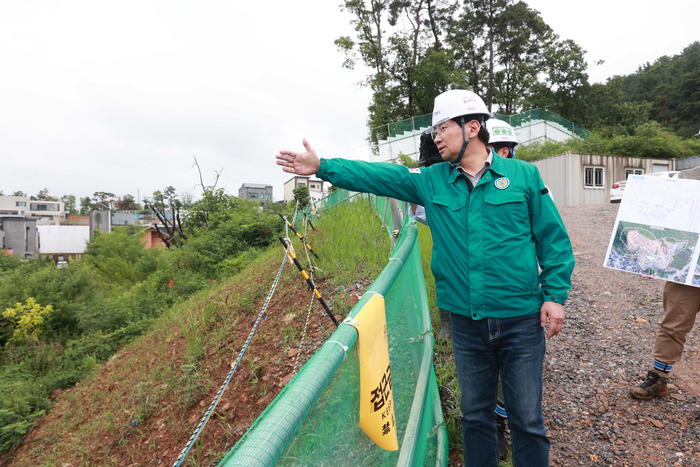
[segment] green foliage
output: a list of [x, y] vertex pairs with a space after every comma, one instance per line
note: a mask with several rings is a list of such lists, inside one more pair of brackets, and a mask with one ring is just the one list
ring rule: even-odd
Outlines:
[[45, 388], [40, 387], [33, 382], [18, 378], [16, 368], [0, 366], [0, 453], [8, 450], [27, 433], [36, 420], [49, 410], [51, 403], [46, 396]]
[[2, 317], [14, 326], [14, 332], [9, 342], [25, 341], [36, 342], [39, 334], [46, 321], [47, 317], [54, 312], [52, 305], [42, 306], [31, 297], [27, 299], [26, 304], [18, 303], [13, 307], [8, 308], [2, 313]]
[[293, 191], [294, 198], [300, 205], [303, 208], [309, 205], [310, 199], [309, 189], [307, 185], [301, 185], [296, 188]]
[[114, 198], [116, 194], [109, 192], [100, 191], [98, 192], [94, 192], [93, 194], [93, 198], [95, 202], [99, 202], [102, 203], [106, 202], [109, 198]]
[[[371, 277], [376, 276], [386, 264], [390, 253], [390, 243], [378, 217], [374, 213], [373, 207], [367, 199], [358, 197], [352, 201], [344, 202], [333, 208], [333, 215], [322, 219], [323, 236], [334, 239], [323, 248], [325, 252], [319, 259], [317, 277], [322, 278], [327, 277], [335, 284], [351, 288], [355, 279], [360, 276]], [[315, 243], [316, 232], [308, 232], [310, 245]], [[301, 247], [296, 247], [298, 252]]]
[[400, 152], [396, 161], [393, 162], [398, 162], [399, 164], [409, 168], [417, 168], [418, 166], [418, 162], [413, 159], [409, 156]]
[[115, 207], [120, 210], [135, 210], [140, 209], [139, 205], [136, 203], [136, 199], [131, 194], [127, 194], [122, 197], [119, 197], [115, 203]]
[[[637, 136], [638, 128], [651, 120], [676, 133], [682, 138], [688, 138], [700, 131], [700, 41], [692, 43], [678, 55], [661, 57], [652, 64], [647, 63], [631, 75], [611, 77], [605, 84], [589, 84], [588, 66], [583, 49], [574, 41], [561, 39], [536, 11], [523, 2], [512, 0], [435, 0], [428, 2], [417, 0], [344, 0], [340, 8], [349, 13], [356, 35], [336, 38], [335, 45], [345, 58], [342, 67], [352, 69], [360, 61], [373, 71], [360, 83], [373, 91], [368, 110], [369, 141], [375, 150], [378, 140], [388, 138], [387, 124], [432, 112], [434, 97], [448, 89], [457, 88], [470, 89], [480, 95], [492, 111], [505, 115], [516, 114], [524, 109], [546, 107], [584, 128], [597, 131], [601, 137]], [[659, 154], [659, 149], [634, 146], [634, 141], [622, 139], [616, 143], [625, 150]], [[685, 153], [681, 148], [675, 147], [670, 152]]]
[[31, 196], [30, 198], [31, 200], [52, 201], [56, 201], [55, 197], [50, 196], [47, 188], [43, 188], [45, 189], [40, 190], [36, 196]]
[[81, 197], [80, 200], [80, 213], [81, 215], [85, 215], [89, 213], [92, 209], [93, 205], [92, 206], [92, 201], [90, 197]]
[[121, 227], [117, 227], [109, 234], [99, 233], [88, 244], [84, 254], [84, 259], [107, 284], [115, 285], [134, 284], [144, 280], [150, 271], [148, 265], [152, 265], [152, 261], [148, 261], [148, 257], [157, 254], [158, 250], [145, 250], [140, 241], [140, 231], [137, 235], [136, 227], [128, 225]]
[[232, 209], [240, 209], [242, 201], [232, 197], [225, 193], [224, 189], [207, 189], [200, 200], [192, 204], [189, 214], [185, 221], [188, 230], [215, 228], [223, 220], [227, 217], [227, 213]]
[[2, 276], [5, 272], [21, 267], [24, 263], [19, 257], [11, 254], [6, 253], [6, 250], [0, 250], [0, 276]]
[[700, 142], [693, 138], [689, 139], [682, 139], [655, 122], [647, 122], [636, 126], [631, 130], [632, 134], [621, 133], [623, 134], [610, 135], [608, 131], [600, 130], [594, 132], [592, 136], [584, 140], [574, 139], [574, 138], [561, 142], [548, 141], [544, 143], [538, 141], [528, 144], [519, 146], [517, 150], [517, 157], [524, 160], [534, 160], [564, 153], [568, 151], [577, 153], [592, 154], [618, 155], [638, 157], [668, 158], [672, 157], [679, 158], [689, 157], [700, 153]]
[[73, 195], [63, 195], [60, 199], [64, 204], [65, 211], [71, 215], [77, 215], [78, 213], [76, 202], [76, 197]]
[[[283, 230], [283, 223], [277, 214], [290, 215], [286, 205], [272, 205], [261, 210], [256, 205], [231, 197], [222, 190], [209, 190], [201, 200], [193, 203], [191, 214], [184, 222], [190, 240], [177, 249], [144, 249], [140, 228], [131, 226], [118, 227], [108, 234], [100, 233], [88, 243], [82, 260], [71, 260], [67, 268], [58, 269], [52, 260], [40, 258], [30, 262], [0, 253], [0, 310], [11, 309], [0, 317], [0, 452], [8, 450], [51, 405], [48, 398], [53, 390], [68, 388], [91, 373], [97, 364], [107, 361], [119, 348], [145, 332], [154, 320], [167, 310], [219, 280], [236, 274], [256, 259], [264, 248], [277, 243], [276, 238]], [[207, 388], [197, 386], [198, 372], [193, 368], [191, 380], [182, 382], [188, 402]], [[205, 306], [194, 323], [193, 336], [203, 336], [202, 327], [211, 322], [211, 310]], [[241, 314], [252, 312], [259, 295], [254, 294], [241, 297]], [[176, 195], [168, 188], [157, 199], [167, 203]], [[149, 407], [145, 402], [139, 409], [140, 417], [148, 413]], [[204, 347], [197, 345], [193, 353]], [[153, 389], [144, 387], [145, 394]]]
[[[435, 96], [448, 89], [458, 87], [470, 89], [483, 97], [489, 107], [507, 114], [518, 112], [533, 95], [541, 95], [540, 100], [552, 101], [554, 97], [575, 101], [572, 95], [587, 84], [588, 77], [582, 49], [571, 40], [561, 41], [539, 14], [525, 3], [512, 0], [468, 0], [464, 2], [441, 0], [426, 2], [419, 0], [387, 1], [345, 0], [340, 8], [349, 12], [356, 37], [342, 36], [334, 44], [345, 57], [342, 67], [352, 69], [359, 60], [374, 71], [362, 84], [372, 89], [373, 95], [369, 108], [370, 141], [375, 144], [387, 135], [386, 124], [414, 116], [431, 113]], [[550, 76], [549, 82], [539, 83], [544, 76]], [[400, 23], [405, 27], [396, 27]]]
[[700, 128], [700, 40], [688, 45], [679, 55], [661, 57], [652, 64], [647, 63], [639, 68], [636, 73], [626, 76], [621, 84], [621, 89], [624, 94], [625, 101], [638, 104], [646, 102], [650, 103], [649, 114], [650, 118], [673, 129], [680, 137], [690, 137], [698, 132]]

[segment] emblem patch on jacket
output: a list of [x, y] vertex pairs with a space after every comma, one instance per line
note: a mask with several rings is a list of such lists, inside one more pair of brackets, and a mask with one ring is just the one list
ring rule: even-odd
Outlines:
[[409, 168], [409, 173], [421, 173], [421, 169], [419, 168]]
[[509, 187], [510, 183], [509, 179], [504, 177], [503, 177], [496, 179], [494, 182], [495, 187], [498, 189], [503, 190]]

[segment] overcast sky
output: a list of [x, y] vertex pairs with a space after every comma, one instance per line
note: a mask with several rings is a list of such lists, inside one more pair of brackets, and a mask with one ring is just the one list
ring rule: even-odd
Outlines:
[[[213, 182], [215, 170], [224, 169], [219, 184], [235, 196], [243, 182], [273, 184], [276, 199], [283, 197], [282, 184], [290, 177], [277, 168], [273, 158], [279, 149], [301, 149], [301, 139], [306, 136], [321, 155], [366, 158], [368, 90], [357, 85], [368, 71], [360, 66], [353, 71], [341, 68], [343, 58], [332, 43], [338, 36], [354, 34], [347, 15], [338, 9], [339, 0], [301, 0], [172, 2], [0, 1], [0, 188], [6, 195], [18, 189], [33, 195], [46, 186], [52, 195], [88, 196], [97, 191], [146, 196], [169, 185], [198, 194], [198, 174], [192, 167], [194, 155], [198, 158], [206, 184]], [[699, 36], [700, 1], [682, 0], [671, 2], [590, 0], [566, 4], [552, 0], [529, 0], [561, 37], [574, 39], [587, 51], [592, 81], [603, 81], [611, 75], [633, 73], [640, 64], [679, 52]], [[603, 66], [592, 67], [594, 60], [606, 60]]]

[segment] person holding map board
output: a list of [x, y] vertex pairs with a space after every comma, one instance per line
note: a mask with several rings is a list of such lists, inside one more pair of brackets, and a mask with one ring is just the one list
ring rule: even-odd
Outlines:
[[[667, 395], [668, 391], [667, 385], [669, 376], [673, 366], [681, 358], [688, 333], [692, 330], [697, 315], [700, 310], [700, 288], [675, 282], [667, 281], [664, 287], [663, 298], [663, 303], [665, 315], [661, 323], [660, 328], [655, 339], [652, 355], [653, 359], [652, 369], [648, 371], [647, 375], [643, 382], [637, 387], [632, 388], [629, 393], [633, 398], [644, 400]], [[700, 180], [700, 167], [682, 171], [678, 175], [678, 179]], [[696, 136], [700, 138], [700, 132]]]
[[[452, 339], [459, 385], [461, 390], [462, 432], [465, 465], [469, 467], [498, 467], [499, 461], [495, 415], [497, 377], [500, 370], [512, 437], [514, 465], [521, 467], [548, 467], [550, 445], [542, 414], [543, 362], [546, 346], [544, 329], [549, 321], [548, 339], [560, 332], [564, 321], [564, 306], [570, 289], [574, 260], [571, 244], [562, 220], [535, 166], [517, 159], [502, 159], [486, 148], [490, 137], [483, 125], [491, 116], [482, 99], [471, 91], [451, 90], [436, 96], [433, 114], [433, 138], [443, 159], [450, 163], [412, 169], [394, 164], [320, 158], [305, 139], [305, 152], [282, 151], [275, 157], [285, 172], [301, 175], [316, 175], [338, 187], [385, 196], [424, 206], [433, 237], [432, 267], [436, 284], [436, 306], [451, 311]], [[538, 274], [538, 261], [543, 270]]]

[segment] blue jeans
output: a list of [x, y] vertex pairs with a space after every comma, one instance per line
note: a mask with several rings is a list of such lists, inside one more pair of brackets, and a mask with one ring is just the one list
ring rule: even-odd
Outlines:
[[508, 422], [512, 436], [514, 467], [548, 467], [550, 442], [547, 436], [541, 407], [542, 395], [543, 361], [546, 347], [544, 331], [540, 324], [540, 313], [514, 318], [473, 320], [466, 316], [452, 313], [452, 339], [458, 378], [461, 394], [462, 430], [465, 467], [498, 467], [499, 457], [494, 409], [496, 404], [497, 382], [500, 370], [506, 407], [508, 412]]

